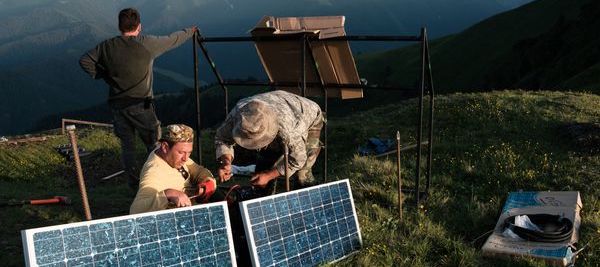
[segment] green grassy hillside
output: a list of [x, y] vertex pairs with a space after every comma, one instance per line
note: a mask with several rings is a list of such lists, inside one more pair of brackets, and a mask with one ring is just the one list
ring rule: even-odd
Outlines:
[[[415, 100], [379, 108], [334, 122], [330, 141], [336, 163], [331, 165], [336, 177], [349, 177], [353, 182], [353, 190], [359, 213], [360, 222], [366, 242], [365, 248], [346, 265], [359, 264], [365, 266], [395, 265], [399, 263], [409, 266], [545, 266], [544, 263], [522, 259], [511, 261], [482, 258], [480, 250], [489, 230], [493, 229], [508, 192], [522, 190], [544, 191], [549, 190], [565, 191], [576, 190], [581, 192], [584, 204], [580, 246], [590, 244], [582, 253], [578, 263], [582, 266], [595, 266], [599, 264], [598, 247], [600, 240], [600, 205], [599, 197], [600, 159], [597, 140], [595, 144], [595, 154], [587, 153], [593, 145], [576, 143], [565, 129], [575, 123], [597, 122], [600, 115], [600, 96], [575, 93], [505, 91], [501, 92], [449, 95], [436, 98], [436, 111], [432, 196], [417, 216], [413, 209], [408, 209], [409, 217], [400, 223], [395, 216], [397, 201], [394, 157], [385, 160], [349, 156], [360, 142], [371, 136], [393, 138], [396, 130], [400, 130], [404, 141], [414, 143]], [[414, 169], [414, 154], [404, 154], [402, 164], [407, 186], [411, 186]], [[336, 143], [334, 138], [345, 141]], [[596, 139], [600, 134], [596, 127]], [[355, 122], [370, 122], [360, 125]]]
[[[440, 91], [453, 92], [463, 88], [471, 88], [475, 91], [485, 91], [500, 88], [517, 88], [562, 90], [559, 88], [577, 88], [578, 90], [598, 93], [597, 85], [600, 81], [597, 74], [600, 55], [597, 51], [598, 38], [596, 33], [599, 2], [588, 0], [569, 1], [551, 0], [538, 0], [513, 10], [490, 17], [460, 33], [431, 41], [430, 50], [434, 83]], [[406, 86], [412, 86], [420, 71], [420, 49], [417, 45], [376, 54], [366, 54], [358, 57], [359, 73], [373, 83], [400, 84]]]
[[[600, 262], [600, 150], [598, 127], [589, 135], [574, 135], [573, 126], [597, 123], [600, 116], [600, 95], [560, 92], [497, 91], [486, 93], [461, 93], [437, 97], [434, 130], [433, 178], [430, 198], [417, 210], [411, 206], [412, 196], [406, 196], [403, 222], [397, 219], [397, 192], [395, 158], [356, 157], [357, 147], [371, 137], [393, 138], [399, 130], [404, 144], [415, 142], [416, 108], [417, 100], [413, 99], [340, 118], [330, 119], [329, 132], [329, 180], [350, 179], [365, 246], [357, 253], [335, 265], [343, 266], [544, 266], [543, 262], [526, 259], [493, 259], [481, 257], [480, 248], [495, 223], [508, 192], [520, 190], [576, 190], [581, 193], [583, 204], [579, 248], [584, 247], [577, 261], [577, 266], [598, 266]], [[3, 200], [39, 198], [64, 195], [75, 200], [72, 206], [13, 206], [0, 208], [2, 221], [0, 262], [7, 266], [23, 266], [20, 230], [37, 227], [80, 221], [83, 217], [73, 165], [55, 152], [54, 147], [68, 142], [66, 137], [58, 135], [43, 142], [15, 145], [0, 144], [0, 195]], [[83, 159], [83, 163], [92, 214], [96, 219], [126, 214], [132, 199], [123, 176], [101, 183], [100, 178], [119, 170], [117, 139], [108, 131], [96, 129], [86, 130], [81, 129], [80, 144], [93, 154]], [[407, 152], [402, 155], [403, 186], [412, 187], [415, 167], [415, 152]], [[211, 131], [205, 131], [203, 138], [203, 159], [212, 159]], [[214, 162], [208, 161], [207, 167], [214, 168]]]

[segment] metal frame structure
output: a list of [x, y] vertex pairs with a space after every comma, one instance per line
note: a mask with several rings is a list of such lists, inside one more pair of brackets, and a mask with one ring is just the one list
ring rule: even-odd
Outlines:
[[[194, 73], [196, 97], [197, 119], [196, 127], [200, 133], [200, 96], [198, 78], [198, 68], [197, 45], [201, 48], [204, 56], [224, 93], [225, 99], [224, 106], [226, 116], [229, 111], [228, 86], [266, 86], [270, 88], [283, 87], [301, 87], [302, 95], [306, 96], [306, 86], [321, 87], [323, 91], [325, 114], [328, 114], [328, 101], [327, 92], [329, 88], [353, 88], [395, 90], [404, 91], [419, 90], [417, 137], [417, 144], [423, 144], [423, 115], [425, 92], [427, 88], [429, 104], [429, 113], [427, 145], [426, 181], [424, 191], [420, 191], [422, 145], [417, 145], [415, 184], [414, 190], [403, 188], [402, 191], [415, 193], [415, 203], [418, 207], [421, 198], [428, 195], [431, 180], [433, 133], [434, 91], [430, 60], [429, 47], [426, 28], [421, 28], [420, 36], [381, 36], [353, 35], [322, 39], [329, 41], [361, 41], [406, 42], [419, 42], [421, 47], [421, 65], [420, 84], [419, 88], [404, 88], [397, 86], [385, 86], [358, 84], [325, 83], [319, 73], [319, 68], [313, 56], [311, 42], [320, 40], [318, 37], [306, 34], [300, 34], [273, 36], [227, 37], [203, 37], [198, 35], [194, 37], [193, 51], [194, 55]], [[226, 42], [288, 41], [295, 40], [302, 43], [302, 73], [301, 82], [255, 82], [225, 81], [219, 73], [206, 48], [205, 43]], [[320, 83], [306, 82], [306, 52], [312, 57], [317, 76]], [[327, 171], [328, 147], [327, 122], [324, 122], [324, 181], [327, 182]], [[197, 151], [201, 152], [200, 138], [196, 137]], [[286, 173], [286, 188], [289, 192], [289, 177]], [[202, 161], [201, 156], [198, 156], [200, 164]]]

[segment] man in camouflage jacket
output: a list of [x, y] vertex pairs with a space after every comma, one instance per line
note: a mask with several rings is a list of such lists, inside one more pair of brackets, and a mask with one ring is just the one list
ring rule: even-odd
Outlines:
[[318, 104], [306, 98], [284, 91], [273, 91], [256, 95], [240, 100], [232, 110], [217, 131], [215, 137], [216, 157], [219, 164], [218, 175], [221, 181], [228, 181], [232, 175], [231, 170], [231, 164], [234, 158], [234, 145], [236, 144], [247, 149], [259, 151], [259, 160], [261, 154], [274, 154], [279, 155], [264, 168], [260, 167], [261, 163], [257, 162], [256, 172], [251, 179], [252, 184], [263, 188], [272, 180], [286, 174], [283, 156], [286, 145], [289, 151], [288, 160], [288, 176], [297, 173], [299, 185], [305, 185], [314, 182], [311, 170], [320, 151], [320, 143], [319, 139], [324, 120], [321, 110]]

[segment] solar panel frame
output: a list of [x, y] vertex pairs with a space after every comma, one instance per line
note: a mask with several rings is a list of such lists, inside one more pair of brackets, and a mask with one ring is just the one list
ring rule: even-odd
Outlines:
[[[21, 232], [26, 266], [111, 266], [115, 263], [119, 266], [146, 266], [195, 266], [200, 265], [217, 266], [237, 266], [227, 202], [223, 201], [209, 204], [130, 215], [23, 230]], [[211, 254], [201, 254], [208, 251], [207, 246], [201, 246], [211, 243]], [[160, 232], [159, 228], [171, 230]], [[137, 259], [131, 260], [131, 256], [137, 256]], [[56, 238], [63, 239], [57, 242]]]
[[253, 266], [307, 266], [338, 261], [356, 252], [363, 244], [349, 181], [349, 179], [338, 181], [270, 196], [244, 201], [239, 204], [252, 263]]

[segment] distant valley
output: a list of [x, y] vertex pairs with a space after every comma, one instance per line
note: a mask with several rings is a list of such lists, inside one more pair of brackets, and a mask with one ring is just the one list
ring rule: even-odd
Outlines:
[[[425, 1], [391, 0], [364, 1], [358, 0], [311, 0], [307, 1], [271, 0], [246, 1], [240, 0], [178, 0], [168, 1], [122, 0], [105, 1], [95, 0], [0, 0], [0, 90], [4, 95], [0, 101], [0, 135], [20, 134], [38, 128], [36, 122], [49, 115], [86, 108], [104, 103], [107, 90], [103, 82], [90, 80], [79, 68], [77, 61], [80, 55], [102, 40], [118, 34], [116, 24], [116, 14], [121, 8], [133, 6], [141, 11], [145, 34], [165, 34], [190, 25], [198, 25], [205, 36], [229, 36], [246, 35], [262, 15], [289, 16], [346, 15], [346, 31], [350, 34], [417, 34], [420, 26], [427, 26], [431, 37], [438, 37], [460, 31], [477, 22], [490, 16], [529, 2], [528, 0], [466, 1], [429, 0]], [[210, 44], [208, 48], [225, 78], [244, 78], [253, 77], [264, 80], [264, 74], [251, 45]], [[156, 64], [162, 72], [155, 81], [155, 92], [175, 92], [187, 88], [190, 78], [194, 76], [190, 42], [158, 59]], [[394, 47], [377, 44], [371, 46], [353, 45], [354, 52], [366, 52], [375, 49], [390, 49]], [[201, 79], [209, 83], [214, 81], [205, 61], [201, 60], [200, 73]]]

